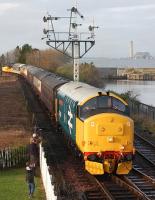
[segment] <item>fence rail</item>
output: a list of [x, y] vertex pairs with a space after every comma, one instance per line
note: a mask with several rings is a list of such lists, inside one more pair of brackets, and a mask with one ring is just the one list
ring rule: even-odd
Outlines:
[[136, 115], [140, 118], [141, 117], [143, 117], [147, 119], [152, 120], [154, 121], [155, 119], [155, 107], [148, 105], [138, 102], [133, 101], [129, 101], [130, 113]]
[[49, 171], [49, 167], [48, 167], [46, 158], [45, 157], [45, 153], [43, 148], [40, 143], [40, 168], [42, 176], [42, 179], [46, 195], [46, 199], [49, 200], [57, 200], [57, 198], [54, 193], [54, 186], [52, 184], [52, 175], [50, 175]]
[[15, 167], [22, 167], [26, 164], [25, 163], [28, 159], [28, 148], [26, 147], [10, 148], [10, 147], [8, 148], [0, 149], [0, 169], [5, 169]]

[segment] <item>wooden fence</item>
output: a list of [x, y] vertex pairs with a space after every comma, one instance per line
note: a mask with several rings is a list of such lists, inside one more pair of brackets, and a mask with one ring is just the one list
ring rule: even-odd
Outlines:
[[0, 169], [5, 169], [15, 167], [21, 167], [25, 166], [25, 162], [27, 161], [29, 156], [28, 153], [28, 147], [19, 147], [17, 148], [8, 148], [0, 149]]

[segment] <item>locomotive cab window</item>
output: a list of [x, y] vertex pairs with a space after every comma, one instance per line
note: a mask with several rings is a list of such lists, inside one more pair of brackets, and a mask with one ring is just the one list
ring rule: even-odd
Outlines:
[[89, 100], [84, 104], [81, 106], [79, 106], [78, 113], [79, 118], [82, 120], [88, 119], [87, 118], [97, 114], [104, 113], [120, 113], [127, 115], [128, 113], [128, 106], [127, 106], [122, 102], [114, 97], [108, 96], [98, 96]]
[[125, 104], [122, 103], [119, 99], [113, 98], [112, 99], [112, 108], [113, 108], [120, 111], [125, 112], [126, 107]]

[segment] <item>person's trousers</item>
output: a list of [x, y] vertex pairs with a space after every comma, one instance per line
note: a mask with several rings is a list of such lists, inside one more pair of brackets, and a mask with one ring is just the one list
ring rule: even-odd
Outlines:
[[28, 183], [29, 195], [32, 195], [34, 193], [35, 187], [35, 183]]

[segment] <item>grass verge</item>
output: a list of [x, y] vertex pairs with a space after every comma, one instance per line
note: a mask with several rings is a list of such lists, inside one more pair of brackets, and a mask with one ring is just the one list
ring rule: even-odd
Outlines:
[[[5, 171], [0, 171], [0, 199], [3, 200], [27, 200], [28, 198], [28, 187], [26, 182], [25, 181], [25, 169], [23, 168], [21, 169], [12, 169]], [[43, 189], [42, 182], [40, 177], [37, 177], [35, 178], [36, 188], [33, 200], [45, 200], [45, 194]]]

